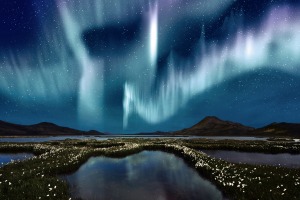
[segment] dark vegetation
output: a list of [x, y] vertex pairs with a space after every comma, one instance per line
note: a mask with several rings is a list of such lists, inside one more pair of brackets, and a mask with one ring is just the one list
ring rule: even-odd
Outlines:
[[280, 142], [260, 141], [254, 141], [244, 142], [228, 140], [223, 141], [201, 140], [203, 139], [190, 140], [168, 139], [142, 139], [130, 138], [128, 139], [116, 139], [103, 141], [89, 140], [69, 140], [56, 142], [18, 144], [6, 143], [0, 143], [0, 152], [32, 152], [37, 156], [21, 162], [16, 162], [8, 164], [0, 168], [0, 200], [12, 199], [16, 200], [21, 199], [69, 199], [68, 184], [62, 179], [57, 177], [61, 175], [71, 173], [75, 171], [92, 156], [96, 156], [123, 157], [146, 150], [155, 150], [171, 152], [182, 158], [201, 175], [213, 182], [224, 194], [227, 198], [234, 199], [300, 199], [300, 169], [291, 169], [279, 167], [259, 165], [237, 164], [230, 163], [219, 159], [212, 158], [201, 152], [194, 149], [222, 149], [231, 150], [281, 153], [283, 152], [300, 153], [300, 147], [298, 143], [281, 141]]

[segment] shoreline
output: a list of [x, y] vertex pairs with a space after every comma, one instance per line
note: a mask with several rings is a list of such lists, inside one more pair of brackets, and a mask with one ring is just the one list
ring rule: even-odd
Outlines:
[[[35, 199], [39, 197], [51, 199], [68, 199], [70, 196], [67, 183], [59, 179], [58, 176], [74, 172], [91, 157], [96, 156], [104, 156], [116, 158], [125, 157], [146, 150], [164, 151], [172, 153], [184, 159], [190, 166], [198, 171], [200, 175], [204, 177], [211, 182], [230, 199], [266, 198], [271, 196], [275, 199], [299, 199], [300, 181], [300, 169], [292, 169], [281, 167], [230, 163], [223, 160], [212, 158], [206, 154], [195, 149], [200, 147], [204, 149], [227, 149], [243, 151], [275, 152], [282, 153], [289, 152], [300, 153], [300, 144], [281, 141], [248, 141], [242, 142], [230, 140], [218, 141], [200, 139], [190, 140], [157, 138], [153, 139], [131, 138], [120, 138], [116, 139], [102, 141], [90, 140], [76, 140], [56, 141], [40, 143], [0, 143], [0, 152], [31, 152], [36, 155], [34, 158], [20, 162], [11, 163], [0, 168], [0, 199], [22, 199], [25, 195], [30, 199]], [[55, 192], [56, 197], [49, 193], [49, 185], [56, 184], [58, 189]], [[282, 190], [287, 188], [287, 193]], [[26, 189], [22, 186], [26, 184]]]

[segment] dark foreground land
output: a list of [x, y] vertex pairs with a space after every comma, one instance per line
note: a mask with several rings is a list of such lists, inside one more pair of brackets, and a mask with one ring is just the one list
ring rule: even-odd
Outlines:
[[71, 195], [70, 196], [67, 183], [58, 176], [75, 171], [92, 156], [124, 157], [133, 154], [146, 150], [163, 151], [173, 153], [182, 158], [192, 167], [196, 169], [200, 175], [206, 178], [216, 185], [223, 193], [226, 198], [233, 199], [300, 199], [300, 169], [291, 169], [280, 167], [260, 165], [235, 164], [212, 158], [196, 149], [211, 149], [274, 153], [300, 153], [300, 143], [288, 141], [244, 141], [224, 140], [220, 141], [201, 139], [188, 140], [174, 139], [144, 139], [128, 138], [124, 139], [112, 139], [103, 141], [89, 140], [71, 140], [36, 143], [15, 144], [11, 143], [0, 143], [0, 153], [27, 152], [33, 152], [36, 156], [28, 160], [11, 163], [0, 168], [0, 199], [5, 200], [9, 199], [13, 200], [24, 199], [69, 199]]

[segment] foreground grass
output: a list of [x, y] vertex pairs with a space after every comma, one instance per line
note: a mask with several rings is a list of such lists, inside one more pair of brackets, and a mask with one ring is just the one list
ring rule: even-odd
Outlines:
[[99, 156], [122, 157], [146, 150], [157, 150], [171, 152], [186, 160], [189, 165], [194, 168], [202, 175], [214, 183], [225, 195], [231, 199], [300, 199], [300, 169], [291, 169], [259, 165], [235, 164], [221, 160], [212, 158], [207, 155], [196, 150], [193, 148], [237, 150], [267, 152], [284, 152], [299, 153], [299, 147], [298, 143], [282, 142], [264, 142], [260, 141], [256, 142], [251, 141], [247, 142], [230, 141], [194, 140], [160, 139], [115, 139], [104, 141], [100, 141], [90, 140], [86, 141], [78, 140], [71, 140], [36, 144], [32, 143], [22, 144], [8, 144], [4, 143], [0, 144], [0, 152], [33, 152], [36, 156], [28, 160], [12, 163], [0, 168], [0, 199], [4, 200], [8, 199], [12, 200], [25, 199], [69, 199], [68, 186], [64, 180], [58, 178], [58, 175], [74, 172], [85, 162], [92, 156]]
[[272, 154], [279, 153], [283, 153], [300, 154], [300, 142], [284, 141], [249, 141], [227, 140], [221, 140], [219, 141], [217, 140], [199, 139], [196, 139], [192, 140], [184, 140], [181, 144], [188, 147], [196, 149], [217, 150], [230, 150], [247, 152], [251, 152], [272, 153]]

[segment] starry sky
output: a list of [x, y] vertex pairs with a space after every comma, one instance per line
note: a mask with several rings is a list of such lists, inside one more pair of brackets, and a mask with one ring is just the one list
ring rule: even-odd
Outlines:
[[206, 116], [218, 116], [219, 118], [239, 122], [249, 126], [258, 127], [274, 122], [300, 122], [300, 2], [295, 0], [127, 0], [10, 0], [0, 2], [0, 120], [23, 124], [31, 124], [45, 121], [84, 130], [92, 129], [112, 133], [128, 133], [177, 130], [191, 126]]

